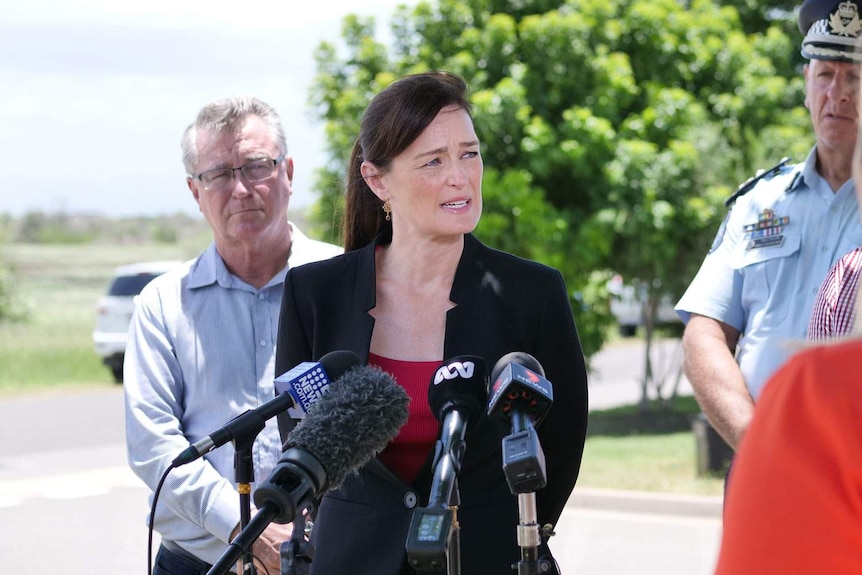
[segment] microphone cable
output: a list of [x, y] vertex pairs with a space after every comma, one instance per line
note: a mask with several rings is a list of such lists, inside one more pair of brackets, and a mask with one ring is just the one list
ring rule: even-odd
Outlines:
[[[172, 461], [161, 477], [154, 492], [154, 495], [149, 516], [147, 546], [147, 575], [152, 575], [153, 569], [153, 539], [155, 515], [155, 511], [160, 493], [169, 473], [174, 469], [180, 465]], [[259, 563], [263, 566], [266, 575], [269, 575], [269, 571], [260, 559], [252, 554], [252, 557], [258, 559]]]
[[153, 501], [151, 507], [148, 525], [147, 556], [148, 570], [147, 575], [152, 575], [153, 563], [152, 555], [155, 512], [159, 496], [164, 483], [165, 482], [170, 471], [176, 467], [175, 463], [171, 463], [161, 477], [154, 492]]

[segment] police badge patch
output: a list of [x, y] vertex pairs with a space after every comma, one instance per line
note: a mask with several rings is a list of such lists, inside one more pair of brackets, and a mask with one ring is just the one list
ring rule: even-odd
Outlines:
[[719, 228], [711, 246], [708, 253], [710, 254], [714, 252], [721, 244], [726, 230], [727, 223], [730, 217], [731, 211], [729, 209]]

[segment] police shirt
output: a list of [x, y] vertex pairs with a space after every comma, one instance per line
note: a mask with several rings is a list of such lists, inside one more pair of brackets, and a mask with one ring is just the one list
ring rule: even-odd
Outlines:
[[809, 153], [805, 163], [785, 167], [777, 174], [759, 181], [751, 191], [740, 197], [732, 207], [698, 273], [675, 308], [685, 323], [693, 313], [716, 319], [741, 331], [737, 352], [737, 360], [752, 397], [756, 399], [767, 379], [805, 341], [811, 308], [821, 283], [834, 263], [847, 252], [862, 245], [862, 228], [852, 179], [845, 182], [837, 192], [816, 172], [816, 148]]

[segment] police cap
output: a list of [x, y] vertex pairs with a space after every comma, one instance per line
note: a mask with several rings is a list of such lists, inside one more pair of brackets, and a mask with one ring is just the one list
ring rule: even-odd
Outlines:
[[805, 0], [799, 11], [798, 22], [799, 28], [804, 36], [801, 53], [805, 57], [810, 59], [833, 60], [853, 62], [862, 62], [862, 53], [860, 53], [860, 42], [862, 42], [862, 0]]

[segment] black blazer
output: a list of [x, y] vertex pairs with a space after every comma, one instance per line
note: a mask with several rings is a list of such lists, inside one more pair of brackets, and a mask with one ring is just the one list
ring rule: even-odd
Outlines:
[[[537, 431], [546, 458], [547, 486], [536, 492], [538, 524], [556, 523], [577, 480], [586, 432], [588, 407], [585, 363], [563, 279], [558, 270], [487, 247], [468, 233], [449, 299], [457, 305], [447, 313], [443, 360], [459, 355], [483, 356], [490, 371], [500, 357], [515, 350], [536, 356], [553, 386], [554, 402]], [[320, 505], [312, 536], [316, 550], [311, 573], [326, 575], [395, 575], [414, 572], [406, 566], [405, 542], [414, 507], [427, 505], [432, 472], [430, 455], [414, 484], [405, 485], [376, 460], [348, 479], [341, 488], [325, 495]], [[368, 313], [375, 305], [375, 248], [380, 238], [371, 245], [333, 258], [290, 269], [285, 280], [276, 354], [276, 373], [281, 373], [303, 361], [313, 361], [334, 350], [351, 350], [367, 363], [374, 320]], [[521, 556], [516, 536], [519, 519], [517, 497], [511, 493], [502, 470], [501, 439], [512, 432], [510, 423], [485, 416], [466, 434], [466, 451], [458, 478], [461, 564], [464, 575], [508, 575]], [[278, 418], [283, 440], [294, 423], [285, 415]], [[549, 553], [544, 543], [539, 553]]]

